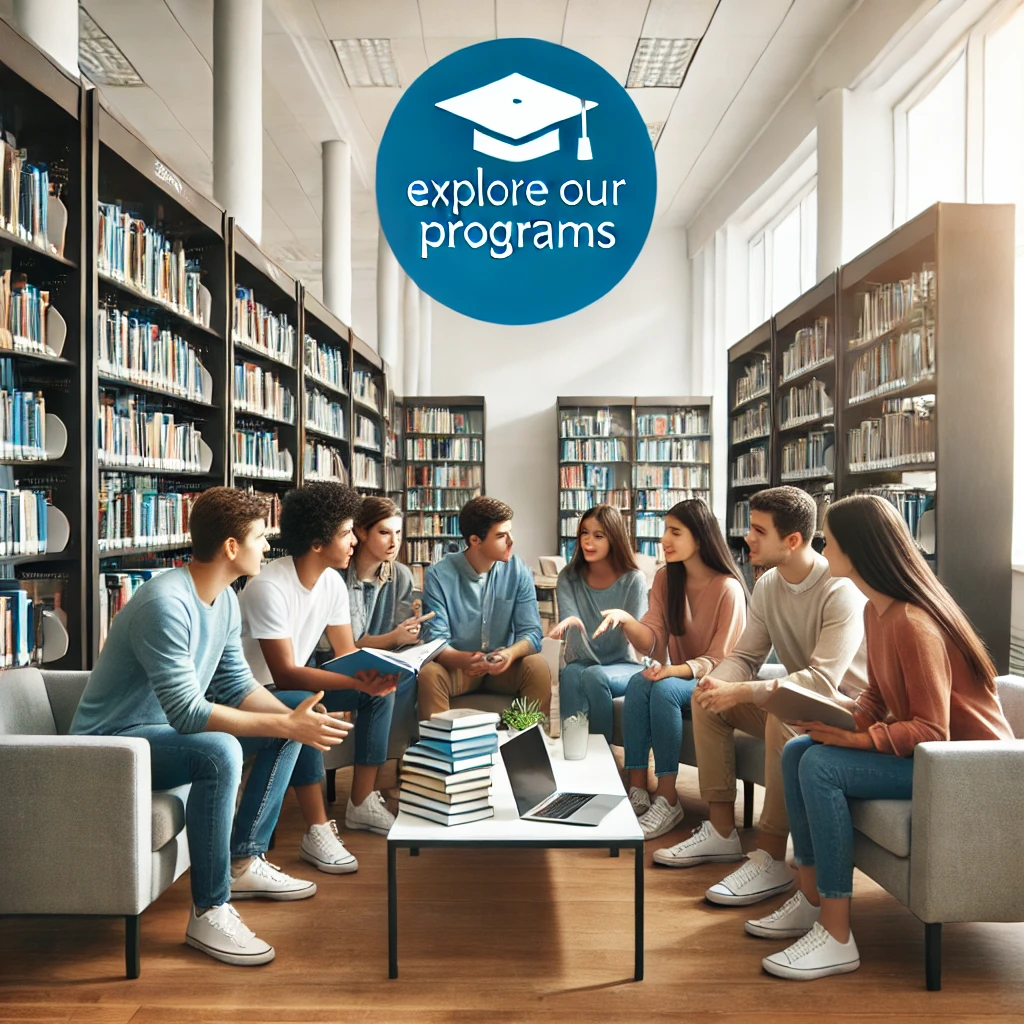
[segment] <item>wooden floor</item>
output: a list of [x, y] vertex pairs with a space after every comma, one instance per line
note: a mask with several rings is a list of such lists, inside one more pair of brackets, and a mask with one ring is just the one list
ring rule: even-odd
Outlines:
[[[684, 769], [679, 786], [687, 813], [684, 825], [646, 850], [646, 980], [633, 983], [633, 855], [625, 850], [617, 860], [597, 851], [423, 850], [418, 858], [399, 854], [400, 978], [387, 979], [386, 862], [384, 839], [364, 833], [351, 834], [348, 845], [361, 861], [357, 875], [327, 877], [297, 858], [301, 824], [293, 799], [288, 799], [271, 860], [302, 877], [315, 877], [320, 890], [309, 902], [239, 904], [246, 922], [278, 950], [273, 964], [251, 969], [224, 966], [183, 945], [189, 898], [187, 875], [142, 916], [142, 978], [128, 982], [123, 975], [123, 923], [118, 919], [0, 918], [0, 1021], [166, 1024], [293, 1022], [464, 1024], [674, 1021], [711, 1016], [715, 1024], [871, 1021], [1020, 1022], [1024, 1016], [1024, 925], [955, 925], [944, 928], [944, 991], [930, 994], [924, 987], [922, 926], [883, 891], [858, 875], [854, 923], [863, 963], [856, 974], [801, 985], [763, 975], [759, 959], [780, 946], [744, 935], [742, 922], [751, 912], [704, 903], [703, 891], [726, 873], [720, 864], [675, 871], [650, 866], [652, 849], [680, 841], [701, 819], [694, 772]], [[336, 810], [342, 816], [348, 781], [340, 772]]]

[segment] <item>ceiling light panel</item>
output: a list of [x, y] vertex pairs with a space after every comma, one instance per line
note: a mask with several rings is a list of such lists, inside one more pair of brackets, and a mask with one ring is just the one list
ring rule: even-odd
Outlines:
[[124, 54], [114, 42], [98, 25], [83, 7], [79, 7], [79, 65], [81, 73], [94, 84], [104, 86], [142, 87], [145, 83]]
[[396, 88], [401, 86], [397, 68], [389, 39], [373, 38], [332, 40], [344, 73], [350, 87], [383, 87]]
[[665, 121], [658, 121], [656, 122], [646, 122], [646, 126], [653, 147], [657, 148], [657, 144], [664, 127]]
[[678, 39], [650, 38], [644, 37], [639, 39], [629, 71], [626, 84], [626, 88], [680, 88], [698, 43], [697, 39], [688, 38]]

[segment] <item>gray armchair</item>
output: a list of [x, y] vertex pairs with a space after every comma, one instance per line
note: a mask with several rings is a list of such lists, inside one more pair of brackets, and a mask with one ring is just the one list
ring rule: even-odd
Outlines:
[[0, 887], [0, 914], [124, 916], [126, 924], [126, 975], [136, 979], [140, 972], [140, 914], [189, 867], [185, 828], [185, 804], [189, 787], [152, 793], [149, 746], [146, 740], [133, 737], [67, 735], [89, 673], [85, 672], [54, 672], [28, 668], [3, 672], [0, 694], [0, 849], [3, 883]]
[[850, 801], [854, 828], [854, 860], [856, 867], [877, 882], [925, 924], [926, 985], [929, 990], [941, 989], [941, 932], [944, 922], [1024, 922], [1024, 889], [1008, 880], [1019, 878], [1024, 868], [1024, 846], [1021, 841], [1021, 824], [1024, 819], [1024, 678], [1004, 675], [996, 680], [1003, 709], [1017, 740], [1010, 742], [939, 742], [919, 744], [915, 749], [912, 799], [908, 801]]

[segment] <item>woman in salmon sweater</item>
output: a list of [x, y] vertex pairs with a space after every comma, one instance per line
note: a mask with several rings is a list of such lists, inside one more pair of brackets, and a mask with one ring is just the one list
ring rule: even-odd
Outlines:
[[761, 961], [766, 971], [780, 977], [805, 981], [858, 969], [860, 957], [849, 925], [853, 870], [853, 829], [848, 800], [910, 800], [912, 793], [914, 747], [927, 741], [1013, 739], [997, 699], [992, 660], [966, 618], [920, 554], [902, 518], [892, 505], [878, 496], [853, 496], [832, 504], [825, 519], [825, 554], [833, 576], [850, 578], [868, 599], [864, 612], [869, 684], [853, 708], [857, 730], [849, 731], [816, 723], [798, 723], [807, 733], [788, 742], [783, 753], [784, 785], [800, 885], [799, 892], [768, 918], [747, 922], [747, 931], [763, 938], [801, 937], [794, 945]]
[[[683, 733], [683, 713], [688, 710], [697, 680], [710, 673], [730, 652], [743, 631], [746, 620], [747, 589], [736, 568], [720, 528], [706, 502], [695, 498], [678, 503], [666, 513], [662, 543], [667, 564], [655, 577], [646, 614], [638, 620], [621, 609], [608, 610], [596, 633], [618, 626], [635, 649], [656, 659], [657, 663], [632, 677], [626, 689], [623, 717], [626, 768], [629, 772], [630, 800], [647, 840], [670, 832], [683, 818], [675, 788]], [[648, 759], [652, 747], [655, 755], [656, 793], [652, 804], [647, 788]]]

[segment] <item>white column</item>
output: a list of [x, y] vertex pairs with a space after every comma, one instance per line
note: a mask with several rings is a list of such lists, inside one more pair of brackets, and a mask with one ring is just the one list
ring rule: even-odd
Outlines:
[[75, 77], [79, 77], [78, 53], [79, 47], [79, 0], [15, 0], [13, 12], [15, 27], [42, 50], [46, 52]]
[[382, 230], [378, 225], [377, 274], [377, 288], [376, 292], [378, 352], [389, 365], [397, 370], [399, 363], [399, 325], [400, 305], [399, 266]]
[[348, 143], [340, 140], [330, 140], [322, 143], [322, 273], [324, 304], [349, 327], [352, 322], [351, 164], [351, 151]]
[[430, 297], [421, 291], [418, 298], [419, 308], [419, 356], [418, 395], [427, 395], [431, 394], [432, 356], [432, 301]]
[[214, 197], [255, 241], [260, 242], [262, 230], [263, 170], [262, 75], [263, 0], [214, 0], [213, 33]]
[[420, 320], [419, 307], [419, 289], [408, 275], [404, 275], [403, 294], [403, 347], [404, 395], [408, 397], [418, 395], [420, 354], [419, 339]]

